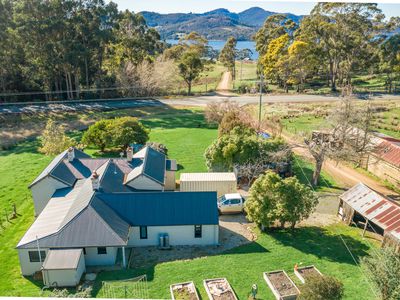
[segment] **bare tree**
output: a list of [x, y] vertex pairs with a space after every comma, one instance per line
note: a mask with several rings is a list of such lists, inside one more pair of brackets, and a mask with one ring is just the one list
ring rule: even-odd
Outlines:
[[226, 99], [220, 102], [212, 102], [208, 104], [205, 110], [205, 117], [208, 123], [220, 124], [224, 116], [229, 112], [239, 113], [240, 111], [240, 107], [238, 103], [234, 101], [230, 101]]
[[372, 110], [369, 102], [364, 105], [357, 105], [352, 97], [352, 89], [350, 85], [343, 89], [343, 99], [335, 110], [331, 112], [327, 119], [330, 125], [331, 129], [327, 131], [313, 131], [311, 135], [305, 138], [305, 142], [311, 155], [315, 160], [315, 168], [312, 180], [313, 185], [317, 185], [325, 158], [329, 157], [338, 161], [349, 161], [359, 165], [367, 152], [372, 150], [374, 146], [372, 142]]
[[177, 89], [179, 79], [177, 75], [178, 73], [176, 65], [173, 60], [160, 57], [155, 60], [156, 61], [150, 62], [145, 60], [137, 66], [130, 63], [127, 63], [123, 69], [118, 73], [118, 80], [123, 87], [125, 87], [125, 92], [126, 96], [148, 96], [159, 95], [171, 90]]

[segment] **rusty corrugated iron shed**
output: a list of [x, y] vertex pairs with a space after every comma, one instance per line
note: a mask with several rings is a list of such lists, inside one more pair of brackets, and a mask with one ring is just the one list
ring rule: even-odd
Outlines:
[[390, 233], [400, 240], [400, 206], [395, 203], [394, 202], [378, 193], [362, 183], [359, 183], [340, 196], [340, 199], [346, 203], [365, 218], [383, 229], [386, 233]]

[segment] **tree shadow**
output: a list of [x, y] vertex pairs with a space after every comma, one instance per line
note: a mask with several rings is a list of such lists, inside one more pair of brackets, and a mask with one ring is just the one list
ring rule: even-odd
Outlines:
[[[368, 255], [369, 247], [360, 241], [348, 235], [337, 233], [333, 233], [325, 228], [315, 227], [307, 227], [297, 228], [293, 230], [286, 229], [282, 230], [275, 230], [267, 233], [284, 246], [292, 247], [304, 253], [311, 254], [321, 258], [340, 263], [345, 263], [355, 265], [361, 257]], [[352, 256], [357, 260], [355, 262]]]
[[[297, 158], [294, 159], [298, 161], [291, 162], [293, 163], [292, 164], [293, 172], [302, 184], [309, 185], [313, 176], [314, 170], [313, 166], [309, 163], [304, 163]], [[342, 190], [342, 188], [334, 184], [322, 173], [321, 173], [319, 181], [317, 188], [321, 188], [326, 187], [328, 188]]]

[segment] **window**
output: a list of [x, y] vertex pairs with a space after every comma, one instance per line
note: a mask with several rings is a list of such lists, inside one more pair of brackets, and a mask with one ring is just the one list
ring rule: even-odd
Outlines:
[[194, 234], [195, 238], [201, 238], [202, 236], [202, 225], [195, 225], [194, 228]]
[[147, 239], [148, 237], [147, 230], [147, 226], [140, 226], [140, 239]]
[[[40, 262], [39, 255], [38, 251], [30, 251], [28, 252], [29, 256], [30, 262]], [[46, 257], [46, 252], [44, 251], [40, 251], [41, 260], [43, 263]]]
[[240, 199], [231, 199], [230, 202], [230, 204], [236, 205], [240, 204], [241, 200], [240, 202]]
[[83, 248], [83, 254], [86, 255], [86, 248]]
[[100, 255], [107, 254], [107, 250], [106, 247], [98, 247], [97, 249], [97, 253]]

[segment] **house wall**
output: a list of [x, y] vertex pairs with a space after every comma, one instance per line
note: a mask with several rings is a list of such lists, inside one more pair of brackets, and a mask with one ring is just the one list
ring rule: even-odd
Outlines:
[[181, 179], [180, 184], [180, 191], [216, 191], [218, 197], [229, 193], [236, 193], [237, 191], [237, 187], [236, 180], [234, 181], [182, 181]]
[[53, 195], [56, 190], [67, 187], [67, 185], [51, 177], [46, 177], [38, 182], [30, 188], [33, 197], [34, 205], [35, 217], [39, 215], [47, 204]]
[[[30, 276], [34, 274], [35, 272], [40, 271], [43, 263], [45, 261], [42, 261], [42, 263], [38, 262], [30, 262], [28, 252], [38, 250], [36, 249], [18, 249], [18, 253], [22, 275], [26, 276]], [[48, 249], [41, 249], [43, 248], [39, 249], [42, 251], [46, 251], [46, 256], [48, 252]]]
[[128, 185], [136, 189], [141, 190], [155, 190], [159, 191], [163, 190], [163, 186], [157, 182], [143, 175], [141, 175], [136, 178], [128, 183]]
[[148, 226], [147, 231], [148, 235], [148, 239], [140, 239], [139, 227], [132, 227], [128, 243], [128, 246], [159, 246], [159, 235], [166, 232], [169, 236], [169, 241], [171, 246], [186, 245], [215, 245], [219, 243], [219, 225], [202, 225], [202, 238], [194, 238], [194, 225], [185, 225], [183, 226]]
[[374, 155], [369, 155], [368, 160], [367, 166], [367, 170], [377, 176], [383, 179], [385, 179], [391, 183], [400, 187], [400, 168], [398, 168], [377, 157]]
[[48, 286], [55, 286], [62, 287], [75, 286], [79, 283], [83, 273], [85, 272], [85, 261], [83, 255], [80, 258], [77, 269], [73, 269], [51, 270], [42, 270], [44, 284]]
[[175, 176], [175, 171], [166, 171], [165, 184], [165, 190], [170, 191], [174, 191], [176, 187]]
[[99, 266], [114, 265], [116, 261], [118, 247], [107, 247], [107, 254], [98, 254], [97, 251], [97, 247], [91, 247], [89, 248], [85, 248], [86, 252], [85, 256], [84, 254], [85, 262], [86, 266]]

